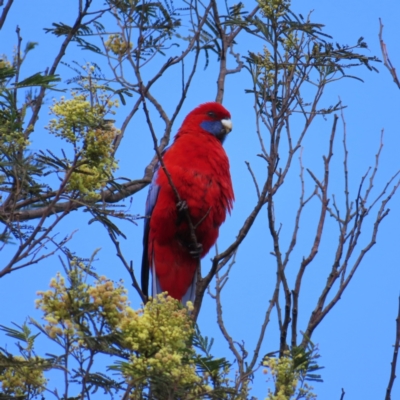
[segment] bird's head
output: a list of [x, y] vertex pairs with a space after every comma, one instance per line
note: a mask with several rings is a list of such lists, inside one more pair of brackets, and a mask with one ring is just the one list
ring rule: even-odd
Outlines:
[[182, 128], [187, 127], [193, 127], [200, 128], [201, 130], [213, 135], [222, 143], [227, 135], [232, 129], [232, 125], [230, 113], [220, 104], [215, 102], [209, 102], [200, 105], [188, 114], [183, 123]]

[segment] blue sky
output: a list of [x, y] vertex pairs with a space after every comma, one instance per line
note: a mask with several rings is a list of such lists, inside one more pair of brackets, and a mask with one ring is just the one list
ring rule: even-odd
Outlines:
[[[395, 321], [400, 290], [399, 236], [400, 208], [398, 194], [390, 204], [390, 215], [382, 222], [376, 246], [369, 252], [340, 301], [316, 330], [312, 340], [319, 346], [324, 384], [314, 384], [319, 399], [339, 399], [343, 387], [346, 393], [345, 399], [383, 399], [388, 381], [395, 333]], [[388, 71], [380, 64], [378, 74], [361, 67], [353, 72], [365, 82], [348, 79], [330, 85], [322, 104], [336, 103], [339, 97], [347, 107], [344, 111], [347, 130], [351, 194], [355, 197], [360, 179], [373, 163], [382, 130], [384, 130], [384, 146], [375, 188], [377, 194], [400, 166], [398, 151], [400, 144], [400, 91], [393, 83]], [[260, 216], [239, 251], [227, 285], [223, 293], [224, 316], [228, 330], [237, 342], [243, 341], [251, 355], [272, 291], [275, 274], [265, 210]], [[252, 100], [243, 90], [251, 86], [248, 74], [228, 76], [224, 104], [231, 111], [234, 129], [225, 145], [229, 157], [236, 198], [234, 210], [221, 230], [218, 246], [222, 250], [233, 241], [243, 221], [255, 204], [256, 193], [244, 161], [249, 161], [260, 179], [264, 176], [265, 165], [256, 155], [259, 151], [255, 133]], [[380, 16], [385, 26], [384, 37], [393, 64], [400, 69], [399, 24], [400, 4], [394, 0], [356, 2], [339, 0], [335, 2], [305, 0], [292, 2], [293, 9], [306, 16], [313, 9], [312, 20], [325, 24], [325, 31], [333, 36], [335, 42], [353, 45], [361, 35], [370, 47], [365, 54], [380, 57], [378, 36]], [[10, 56], [16, 40], [15, 27], [19, 24], [23, 40], [39, 42], [38, 47], [31, 53], [23, 71], [26, 75], [47, 68], [61, 40], [42, 31], [53, 22], [71, 21], [74, 15], [68, 2], [43, 0], [39, 2], [15, 2], [0, 36], [0, 52]], [[1, 324], [22, 323], [28, 315], [39, 316], [33, 305], [36, 291], [46, 289], [51, 277], [62, 268], [57, 258], [53, 257], [39, 265], [9, 275], [0, 280], [0, 290], [2, 301]], [[59, 228], [61, 234], [78, 229], [70, 245], [81, 257], [89, 257], [96, 248], [102, 247], [96, 267], [99, 272], [117, 280], [121, 278], [129, 285], [129, 278], [117, 258], [104, 229], [97, 225], [87, 225], [88, 215], [75, 211]], [[336, 225], [329, 220], [321, 249], [315, 261], [307, 271], [300, 306], [299, 327], [303, 330], [327, 277], [332, 257], [332, 245], [337, 237]], [[120, 161], [119, 175], [133, 179], [140, 177], [147, 162], [152, 156], [151, 137], [142, 131], [147, 128], [139, 118], [130, 128], [117, 155]], [[305, 145], [303, 163], [322, 175], [322, 156], [326, 151], [333, 118], [315, 120]], [[215, 97], [215, 70], [211, 67], [199, 72], [187, 100], [176, 122], [175, 130], [192, 107]], [[299, 195], [297, 175], [294, 171], [279, 198], [275, 216], [282, 224], [282, 236], [290, 232], [291, 221]], [[299, 247], [292, 256], [288, 274], [292, 285], [299, 261], [309, 248], [315, 228], [314, 212], [319, 202], [314, 201], [302, 219]], [[204, 334], [215, 337], [214, 355], [232, 357], [216, 325], [215, 304], [207, 296], [199, 320], [200, 329]], [[121, 243], [125, 256], [132, 260], [137, 271], [140, 265], [142, 225], [140, 220], [138, 225], [122, 224], [128, 239]], [[55, 144], [44, 128], [48, 118], [45, 106], [31, 143], [34, 152]], [[339, 122], [333, 164], [338, 173], [333, 179], [333, 188], [341, 197], [342, 145], [343, 122]], [[279, 349], [276, 317], [274, 313], [262, 347], [265, 353]], [[65, 61], [83, 63], [93, 60], [91, 54], [72, 47], [67, 52]], [[155, 89], [167, 109], [171, 108], [168, 96], [174, 89], [174, 80], [167, 80]], [[260, 399], [266, 397], [265, 375], [258, 371], [254, 383], [253, 395]], [[146, 190], [133, 196], [130, 210], [132, 214], [143, 214]], [[257, 49], [257, 43], [239, 38], [240, 50]], [[400, 398], [400, 383], [396, 380], [392, 398]], [[132, 289], [129, 294], [134, 308], [140, 304]], [[306, 180], [306, 190], [309, 194], [314, 189], [311, 180]], [[49, 93], [46, 101], [49, 106], [58, 93]], [[63, 76], [71, 72], [65, 67], [60, 67], [59, 73]], [[207, 268], [212, 251], [203, 261], [203, 268]], [[122, 106], [117, 121], [128, 111]], [[367, 224], [365, 235], [372, 228]]]

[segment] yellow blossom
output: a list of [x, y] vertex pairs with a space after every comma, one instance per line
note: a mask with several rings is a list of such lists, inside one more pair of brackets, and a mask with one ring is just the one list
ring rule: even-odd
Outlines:
[[[7, 396], [13, 397], [15, 396], [24, 397], [29, 394], [34, 395], [38, 395], [44, 391], [47, 381], [44, 377], [42, 369], [33, 367], [32, 363], [28, 363], [22, 356], [14, 356], [14, 365], [11, 367], [5, 367], [0, 370], [0, 392]], [[37, 357], [32, 360], [39, 367], [41, 363], [41, 359]]]

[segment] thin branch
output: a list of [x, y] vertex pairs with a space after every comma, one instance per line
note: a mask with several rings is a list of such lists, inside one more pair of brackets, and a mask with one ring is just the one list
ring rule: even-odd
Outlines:
[[[354, 239], [347, 252], [346, 258], [340, 270], [337, 270], [334, 265], [328, 278], [327, 283], [310, 318], [304, 338], [310, 338], [315, 329], [323, 319], [340, 299], [344, 291], [350, 282], [361, 263], [364, 257], [376, 243], [377, 236], [380, 224], [389, 213], [390, 209], [386, 208], [389, 202], [397, 191], [400, 186], [400, 179], [394, 186], [386, 198], [382, 201], [380, 209], [378, 210], [369, 241], [365, 247], [361, 250], [350, 271], [348, 276], [340, 285], [336, 293], [330, 302], [324, 307], [328, 295], [334, 284], [340, 275], [342, 268], [342, 270], [347, 267], [347, 263], [351, 253], [357, 244], [357, 239]], [[357, 233], [351, 234], [358, 237], [361, 233], [361, 225], [364, 219], [361, 217], [357, 227]], [[303, 339], [302, 345], [305, 345], [307, 339]]]
[[383, 62], [385, 66], [389, 71], [393, 78], [393, 80], [400, 90], [400, 82], [398, 77], [397, 76], [396, 70], [394, 66], [392, 64], [389, 58], [389, 56], [385, 42], [383, 40], [383, 29], [384, 25], [382, 23], [381, 18], [379, 18], [379, 22], [380, 26], [379, 35], [378, 35], [380, 43], [382, 55], [383, 57]]
[[[375, 156], [375, 163], [372, 174], [371, 175], [369, 180], [370, 182], [365, 195], [363, 201], [366, 202], [371, 191], [374, 185], [375, 176], [376, 176], [379, 166], [379, 162], [381, 154], [383, 147], [383, 142], [384, 130], [382, 129], [380, 137], [380, 143], [377, 154]], [[371, 208], [375, 203], [375, 202], [379, 200], [379, 198], [378, 198], [372, 203]]]
[[[322, 237], [323, 229], [324, 229], [328, 203], [329, 203], [328, 194], [330, 171], [330, 161], [333, 155], [333, 147], [336, 131], [338, 116], [335, 115], [330, 137], [328, 155], [323, 157], [324, 161], [324, 170], [325, 168], [323, 184], [320, 184], [321, 196], [321, 206], [320, 215], [312, 248], [308, 256], [303, 258], [296, 278], [295, 287], [293, 291], [293, 300], [296, 305], [296, 311], [294, 306], [293, 313], [296, 313], [292, 327], [292, 344], [296, 344], [297, 332], [297, 325], [298, 301], [303, 277], [307, 267], [314, 259], [318, 252]], [[304, 335], [307, 341], [311, 336]]]
[[281, 282], [279, 274], [277, 274], [277, 277], [274, 290], [273, 295], [270, 301], [264, 317], [264, 319], [260, 330], [260, 334], [258, 335], [258, 339], [253, 355], [252, 359], [248, 366], [248, 371], [252, 371], [258, 361], [260, 351], [264, 340], [266, 329], [269, 323], [271, 314], [278, 300], [279, 296], [279, 290]]
[[396, 371], [398, 354], [399, 350], [400, 342], [400, 297], [399, 295], [398, 306], [398, 311], [396, 321], [396, 333], [392, 359], [390, 376], [388, 386], [386, 392], [385, 400], [391, 400], [391, 393], [396, 375]]
[[[0, 30], [1, 30], [5, 21], [7, 17], [7, 15], [13, 3], [13, 0], [8, 0], [7, 4], [4, 6], [3, 11], [0, 18]], [[3, 5], [3, 0], [2, 3], [1, 5]]]
[[256, 189], [256, 193], [259, 201], [261, 197], [259, 187], [256, 178], [249, 162], [247, 161], [245, 161], [245, 163], [249, 171]]
[[[346, 121], [344, 117], [344, 112], [342, 107], [341, 112], [341, 117], [343, 125], [343, 141], [344, 161], [343, 159], [344, 175], [345, 184], [344, 191], [345, 195], [346, 211], [349, 213], [351, 209], [350, 205], [349, 196], [349, 181], [348, 160], [347, 138], [347, 126]], [[339, 97], [340, 102], [341, 104], [341, 100]], [[339, 213], [338, 211], [338, 215], [339, 217]]]
[[223, 288], [228, 280], [229, 273], [232, 266], [235, 260], [233, 260], [226, 272], [220, 277], [216, 273], [216, 292], [215, 296], [217, 312], [217, 322], [222, 334], [227, 342], [229, 347], [233, 354], [238, 364], [239, 370], [239, 374], [242, 375], [244, 371], [244, 361], [242, 357], [236, 347], [233, 339], [229, 334], [225, 326], [223, 318], [223, 314], [221, 297], [221, 293]]
[[125, 268], [128, 272], [132, 281], [132, 285], [138, 293], [144, 304], [147, 300], [138, 283], [134, 273], [132, 260], [129, 265], [123, 255], [121, 250], [119, 241], [116, 239], [115, 235], [110, 232], [109, 230], [109, 236], [115, 247], [117, 251], [117, 256], [119, 257]]

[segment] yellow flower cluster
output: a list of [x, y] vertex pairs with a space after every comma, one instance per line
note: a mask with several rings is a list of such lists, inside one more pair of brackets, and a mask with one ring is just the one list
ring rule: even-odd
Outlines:
[[4, 120], [0, 117], [0, 123], [3, 122], [3, 123], [0, 127], [0, 146], [3, 148], [1, 153], [5, 153], [9, 151], [20, 152], [25, 150], [30, 143], [28, 139], [26, 138], [21, 130], [13, 130], [15, 127], [10, 120]]
[[277, 19], [285, 14], [286, 14], [287, 10], [291, 3], [291, 1], [289, 0], [257, 0], [258, 3], [262, 11], [267, 18], [273, 19]]
[[295, 368], [295, 364], [293, 359], [288, 350], [281, 358], [269, 357], [264, 358], [263, 362], [263, 366], [265, 366], [264, 373], [270, 373], [275, 384], [275, 393], [268, 388], [268, 396], [265, 400], [287, 400], [296, 394], [296, 399], [314, 400], [318, 397], [312, 392], [313, 388], [306, 383], [302, 383], [301, 387], [298, 388], [299, 382], [306, 371], [301, 367]]
[[57, 136], [59, 136], [74, 144], [80, 141], [85, 135], [87, 128], [100, 124], [102, 115], [97, 112], [96, 108], [93, 109], [85, 94], [80, 95], [73, 93], [73, 98], [67, 101], [63, 95], [58, 102], [54, 101], [54, 104], [51, 108], [51, 114], [54, 114], [58, 118], [51, 120], [48, 127], [49, 131]]
[[56, 117], [49, 122], [47, 129], [55, 135], [74, 145], [75, 155], [79, 155], [79, 162], [68, 183], [68, 190], [78, 190], [89, 199], [95, 200], [100, 198], [98, 191], [104, 187], [118, 166], [113, 157], [113, 149], [112, 144], [114, 139], [120, 132], [111, 122], [104, 119], [109, 114], [115, 114], [113, 108], [119, 106], [118, 100], [111, 100], [107, 94], [105, 88], [96, 84], [96, 80], [93, 78], [94, 66], [84, 67], [89, 77], [81, 79], [80, 84], [85, 91], [90, 93], [79, 94], [73, 91], [71, 100], [63, 97], [55, 101], [49, 112]]
[[100, 276], [94, 286], [90, 286], [88, 290], [92, 302], [94, 306], [98, 311], [98, 318], [99, 320], [101, 315], [111, 328], [116, 328], [121, 319], [121, 314], [128, 308], [128, 299], [126, 295], [127, 291], [122, 285], [122, 282], [115, 287], [113, 282], [104, 276]]
[[274, 73], [275, 66], [272, 60], [271, 53], [265, 45], [263, 48], [263, 54], [258, 53], [257, 58], [257, 66], [259, 70], [261, 77], [263, 87], [268, 88], [272, 87], [274, 85], [274, 81], [275, 71]]
[[[88, 285], [82, 282], [77, 286], [70, 288], [66, 287], [65, 278], [58, 272], [56, 278], [52, 278], [49, 285], [51, 289], [37, 292], [37, 294], [40, 298], [36, 300], [36, 308], [40, 309], [45, 313], [43, 318], [46, 322], [44, 329], [50, 338], [62, 337], [66, 336], [71, 337], [75, 335], [79, 332], [79, 328], [74, 321], [70, 319], [79, 312], [81, 307], [89, 303], [90, 297], [88, 293]], [[70, 271], [70, 279], [78, 279], [80, 273], [77, 269]]]
[[[47, 334], [52, 338], [68, 336], [70, 341], [75, 342], [75, 346], [82, 344], [82, 338], [84, 334], [82, 326], [87, 326], [86, 314], [91, 313], [96, 321], [102, 325], [106, 324], [109, 330], [115, 328], [120, 320], [120, 313], [124, 311], [128, 306], [128, 300], [126, 294], [126, 290], [121, 283], [115, 287], [114, 283], [104, 276], [100, 276], [96, 282], [92, 285], [83, 282], [83, 273], [81, 269], [85, 267], [82, 262], [72, 261], [72, 266], [79, 265], [68, 273], [70, 282], [72, 282], [71, 287], [66, 286], [65, 278], [59, 273], [50, 282], [50, 290], [44, 291], [40, 291], [37, 293], [40, 298], [36, 300], [36, 307], [41, 309], [45, 313], [43, 318], [46, 322], [44, 328]], [[74, 315], [80, 317], [73, 319]]]
[[294, 49], [298, 46], [299, 42], [299, 39], [296, 33], [291, 32], [287, 34], [287, 35], [283, 42], [285, 47], [286, 52], [288, 52]]
[[126, 373], [126, 379], [131, 382], [144, 382], [150, 378], [166, 379], [171, 387], [193, 386], [201, 382], [201, 378], [197, 375], [194, 363], [190, 358], [194, 353], [190, 346], [190, 340], [193, 333], [193, 324], [190, 318], [188, 309], [182, 307], [179, 302], [168, 296], [161, 294], [155, 299], [147, 303], [143, 310], [135, 311], [128, 308], [118, 327], [123, 332], [125, 345], [134, 352], [130, 360], [130, 366]]
[[122, 38], [120, 34], [111, 34], [105, 44], [106, 48], [110, 50], [116, 55], [120, 57], [124, 55], [131, 50], [133, 46], [131, 42], [127, 42]]
[[293, 366], [293, 362], [290, 357], [286, 356], [280, 358], [268, 357], [263, 360], [263, 365], [269, 369], [263, 370], [266, 374], [269, 370], [275, 383], [276, 395], [269, 390], [267, 400], [285, 400], [290, 399], [295, 392], [297, 387], [299, 377], [299, 373], [294, 370]]
[[12, 67], [11, 63], [7, 60], [7, 58], [4, 54], [0, 56], [1, 57], [0, 60], [0, 69], [6, 68], [10, 68]]
[[78, 190], [89, 198], [97, 199], [101, 197], [95, 191], [103, 188], [118, 166], [117, 162], [113, 159], [112, 152], [112, 143], [115, 137], [119, 132], [113, 126], [104, 128], [87, 131], [85, 141], [85, 146], [83, 158], [84, 163], [79, 166], [77, 172], [72, 173], [68, 186], [69, 190]]
[[8, 397], [24, 397], [30, 394], [30, 399], [44, 391], [47, 380], [44, 378], [43, 371], [40, 367], [41, 359], [37, 357], [29, 363], [22, 356], [14, 356], [14, 362], [15, 366], [3, 368], [0, 371], [0, 392]]

